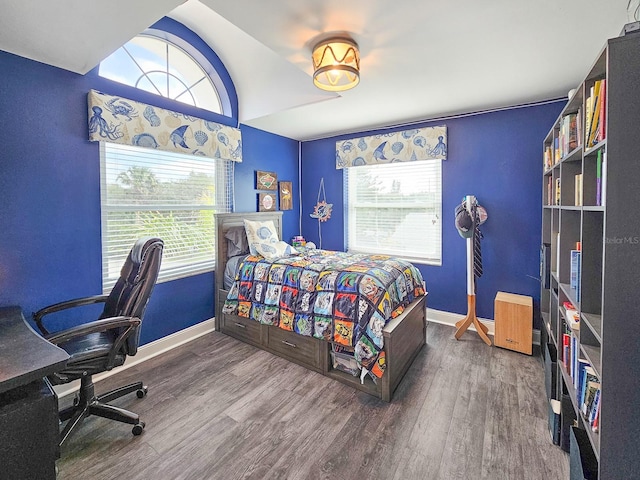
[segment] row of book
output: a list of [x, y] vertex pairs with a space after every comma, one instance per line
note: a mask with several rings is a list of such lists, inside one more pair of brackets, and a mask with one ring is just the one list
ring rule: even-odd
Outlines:
[[575, 113], [569, 113], [561, 118], [558, 133], [553, 139], [553, 143], [545, 147], [543, 161], [545, 171], [549, 169], [573, 150], [583, 145], [590, 148], [604, 140], [606, 135], [606, 79], [595, 80], [594, 85], [590, 87], [589, 92], [584, 104], [584, 116], [580, 106]]
[[600, 396], [600, 383], [595, 371], [587, 360], [580, 358], [579, 341], [579, 332], [580, 318], [579, 313], [570, 302], [564, 302], [563, 307], [566, 322], [562, 339], [562, 362], [572, 381], [576, 394], [576, 400], [584, 420], [593, 431], [598, 431]]
[[[597, 151], [596, 162], [596, 177], [595, 200], [595, 206], [603, 206], [605, 198], [606, 176], [606, 151], [601, 149]], [[546, 205], [561, 205], [561, 191], [560, 178], [553, 179], [550, 175], [547, 180], [547, 201]], [[574, 176], [574, 206], [583, 206], [583, 174], [579, 173]]]
[[585, 114], [584, 145], [589, 148], [604, 140], [606, 133], [606, 79], [594, 81], [594, 85], [590, 88], [588, 97], [585, 102]]
[[597, 432], [599, 425], [600, 400], [601, 394], [600, 382], [594, 370], [586, 360], [580, 360], [578, 375], [578, 385], [576, 389], [576, 399], [585, 422], [591, 427], [592, 431]]
[[560, 195], [561, 191], [560, 190], [560, 178], [555, 178], [555, 183], [551, 176], [549, 176], [547, 182], [547, 205], [561, 205]]

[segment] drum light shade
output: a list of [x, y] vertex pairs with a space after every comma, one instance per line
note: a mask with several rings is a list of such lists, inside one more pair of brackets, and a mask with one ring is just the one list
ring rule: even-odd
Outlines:
[[316, 86], [321, 89], [329, 91], [344, 91], [355, 87], [359, 82], [359, 70], [360, 58], [357, 44], [352, 39], [342, 38], [333, 38], [322, 41], [313, 48], [312, 57], [314, 72], [313, 79]]

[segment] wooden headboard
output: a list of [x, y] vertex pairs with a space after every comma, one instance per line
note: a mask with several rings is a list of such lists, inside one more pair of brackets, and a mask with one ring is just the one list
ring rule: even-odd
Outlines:
[[221, 317], [222, 306], [226, 297], [226, 293], [221, 293], [224, 285], [224, 272], [227, 260], [227, 241], [224, 236], [231, 227], [244, 226], [243, 220], [246, 219], [256, 221], [267, 221], [272, 220], [276, 228], [280, 239], [282, 240], [282, 218], [283, 212], [279, 211], [274, 212], [223, 213], [215, 215], [215, 245], [216, 257], [215, 280], [215, 294], [214, 298], [216, 315], [215, 320], [215, 328], [219, 331], [219, 324]]

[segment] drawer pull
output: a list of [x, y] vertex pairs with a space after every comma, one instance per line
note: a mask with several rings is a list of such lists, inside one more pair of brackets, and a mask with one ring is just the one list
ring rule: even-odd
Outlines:
[[246, 326], [240, 323], [237, 323], [236, 321], [235, 325], [240, 328], [246, 329]]
[[280, 341], [284, 344], [293, 348], [295, 348], [297, 347], [296, 344], [289, 342], [285, 340]]

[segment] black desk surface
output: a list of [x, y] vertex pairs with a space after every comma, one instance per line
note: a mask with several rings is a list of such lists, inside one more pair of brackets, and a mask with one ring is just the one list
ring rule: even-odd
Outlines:
[[65, 351], [52, 344], [36, 333], [25, 320], [19, 307], [1, 307], [0, 312], [0, 393], [7, 391], [32, 382], [64, 368], [69, 357]]

